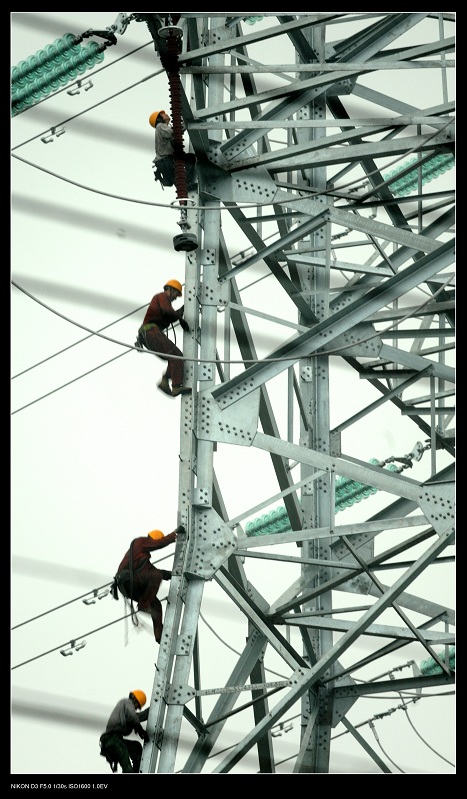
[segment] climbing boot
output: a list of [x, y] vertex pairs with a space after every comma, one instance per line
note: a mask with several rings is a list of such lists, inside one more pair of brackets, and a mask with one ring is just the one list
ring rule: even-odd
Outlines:
[[191, 387], [186, 387], [180, 384], [181, 385], [178, 385], [172, 386], [172, 390], [171, 393], [173, 397], [174, 397], [191, 393], [192, 390]]
[[164, 375], [158, 385], [158, 388], [162, 391], [170, 396], [173, 396], [173, 393], [170, 388], [169, 381], [166, 375]]

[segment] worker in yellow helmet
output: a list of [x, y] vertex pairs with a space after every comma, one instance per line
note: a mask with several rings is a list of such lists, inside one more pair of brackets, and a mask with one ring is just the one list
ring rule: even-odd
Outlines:
[[140, 690], [130, 692], [128, 698], [124, 698], [119, 701], [110, 715], [105, 731], [100, 738], [101, 755], [106, 758], [113, 772], [117, 771], [118, 764], [122, 769], [122, 773], [139, 773], [142, 754], [142, 745], [137, 741], [131, 739], [125, 740], [124, 736], [128, 736], [133, 732], [137, 733], [145, 743], [149, 740], [148, 734], [140, 723], [148, 719], [149, 708], [142, 712], [138, 712], [146, 703], [146, 694]]
[[[182, 351], [169, 338], [164, 331], [178, 321], [183, 330], [189, 332], [189, 325], [183, 317], [184, 311], [184, 306], [175, 310], [171, 304], [178, 298], [182, 296], [182, 285], [177, 279], [170, 279], [165, 283], [163, 291], [153, 296], [138, 332], [138, 336], [135, 346], [141, 348], [145, 347], [149, 350], [158, 353], [163, 360], [167, 360], [167, 368], [158, 386], [159, 389], [170, 396], [174, 397], [191, 392], [191, 388], [183, 384], [183, 378], [184, 364]], [[176, 358], [164, 358], [165, 353], [176, 356]]]
[[162, 605], [157, 596], [162, 580], [170, 580], [173, 572], [157, 568], [150, 562], [150, 553], [174, 543], [178, 533], [185, 533], [185, 528], [180, 525], [177, 529], [165, 536], [160, 530], [153, 530], [146, 536], [139, 537], [134, 539], [120, 564], [111, 589], [114, 598], [118, 599], [117, 589], [131, 605], [133, 622], [137, 625], [137, 620], [132, 603], [136, 600], [138, 611], [150, 614], [153, 622], [154, 638], [160, 644], [163, 627]]
[[[149, 118], [149, 123], [155, 130], [155, 157], [152, 164], [155, 168], [155, 180], [159, 180], [163, 186], [174, 186], [175, 178], [174, 147], [174, 132], [171, 123], [171, 117], [163, 110], [152, 112]], [[192, 153], [186, 153], [181, 147], [180, 155], [185, 165], [185, 172], [188, 192], [189, 191], [198, 189], [195, 180], [196, 156]], [[182, 130], [184, 130], [183, 123]]]

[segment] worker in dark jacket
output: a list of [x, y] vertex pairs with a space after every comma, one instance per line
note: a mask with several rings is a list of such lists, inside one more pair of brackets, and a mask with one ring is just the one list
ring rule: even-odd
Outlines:
[[[157, 353], [169, 353], [179, 357], [175, 358], [162, 358], [168, 362], [166, 371], [158, 385], [163, 392], [173, 397], [191, 392], [191, 388], [183, 385], [183, 355], [181, 351], [168, 337], [164, 332], [173, 322], [179, 322], [183, 330], [189, 331], [189, 325], [183, 317], [184, 306], [176, 310], [171, 306], [175, 299], [182, 296], [182, 285], [177, 279], [171, 279], [166, 282], [163, 291], [153, 296], [145, 315], [142, 326], [138, 329], [138, 336], [135, 346], [147, 349]], [[171, 381], [173, 387], [170, 387], [169, 380]]]
[[101, 755], [105, 757], [109, 763], [113, 772], [117, 772], [117, 766], [120, 765], [123, 773], [139, 773], [142, 754], [142, 745], [136, 740], [125, 740], [124, 736], [128, 736], [133, 732], [137, 733], [146, 743], [149, 739], [148, 734], [141, 724], [142, 721], [147, 721], [149, 708], [140, 713], [136, 712], [146, 704], [146, 696], [143, 691], [135, 690], [129, 694], [128, 698], [121, 699], [116, 705], [109, 718], [105, 731], [100, 738]]
[[170, 580], [173, 572], [159, 569], [150, 562], [150, 553], [167, 546], [175, 541], [178, 533], [185, 533], [185, 528], [180, 525], [176, 530], [165, 536], [160, 530], [153, 530], [147, 536], [134, 539], [119, 566], [115, 579], [118, 589], [127, 600], [136, 601], [138, 610], [150, 614], [152, 618], [155, 641], [160, 644], [163, 629], [162, 616], [162, 605], [157, 596], [162, 580]]
[[[149, 123], [155, 130], [155, 157], [153, 163], [155, 170], [155, 179], [160, 181], [163, 186], [174, 186], [175, 178], [174, 147], [174, 133], [171, 124], [171, 117], [163, 110], [152, 113], [149, 118]], [[180, 155], [185, 164], [185, 172], [188, 191], [198, 189], [195, 180], [196, 156], [192, 153], [186, 153], [180, 147]]]

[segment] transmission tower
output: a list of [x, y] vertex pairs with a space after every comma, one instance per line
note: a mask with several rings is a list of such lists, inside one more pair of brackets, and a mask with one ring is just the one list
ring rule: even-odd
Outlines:
[[[185, 376], [193, 394], [181, 398], [179, 490], [179, 520], [188, 533], [178, 537], [153, 690], [141, 769], [146, 773], [242, 773], [243, 759], [255, 755], [259, 773], [276, 773], [277, 747], [291, 717], [298, 718], [299, 741], [292, 759], [294, 773], [329, 773], [332, 736], [338, 726], [355, 737], [369, 763], [387, 773], [393, 770], [350, 721], [361, 696], [450, 685], [455, 676], [447, 654], [454, 641], [452, 610], [413, 585], [428, 574], [434, 582], [451, 567], [454, 538], [454, 194], [449, 171], [455, 158], [452, 89], [453, 15], [441, 12], [325, 13], [252, 17], [186, 13], [166, 17], [150, 13], [133, 15], [149, 28], [162, 62], [172, 35], [180, 38], [179, 89], [171, 78], [173, 114], [181, 113], [198, 166], [199, 197], [181, 202], [182, 222], [199, 245], [185, 254], [185, 315], [191, 330], [184, 334]], [[211, 658], [201, 629], [206, 595], [214, 585], [222, 598], [222, 633], [231, 655], [230, 673], [206, 680], [203, 670]], [[435, 673], [425, 674], [416, 666], [395, 680], [385, 667], [386, 657], [410, 644], [417, 646], [417, 663], [431, 657]], [[230, 633], [233, 618], [243, 624], [243, 648], [237, 651]], [[370, 443], [364, 434], [377, 418], [380, 434]], [[277, 491], [264, 490], [263, 472], [277, 480]], [[274, 575], [282, 572], [289, 581], [274, 594]], [[364, 498], [370, 493], [380, 501], [375, 513]], [[240, 257], [233, 258], [237, 241], [248, 242]], [[429, 80], [431, 100], [426, 104], [420, 93]], [[260, 62], [258, 44], [275, 57]], [[214, 767], [209, 762], [214, 752], [225, 752]], [[272, 512], [282, 506], [282, 527]], [[238, 469], [228, 473], [233, 452]], [[265, 345], [265, 335], [275, 336], [273, 346]], [[281, 62], [292, 47], [293, 59]]]

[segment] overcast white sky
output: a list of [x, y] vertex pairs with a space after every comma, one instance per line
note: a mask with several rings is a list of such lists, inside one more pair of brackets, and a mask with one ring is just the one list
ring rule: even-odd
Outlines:
[[[87, 72], [78, 94], [65, 91], [11, 120], [12, 218], [11, 303], [12, 418], [11, 431], [12, 521], [11, 656], [12, 674], [11, 775], [110, 775], [108, 764], [99, 755], [98, 738], [116, 701], [136, 687], [151, 695], [157, 652], [150, 623], [143, 618], [138, 630], [120, 620], [125, 607], [108, 596], [93, 601], [93, 591], [109, 583], [132, 538], [157, 527], [167, 533], [177, 526], [180, 404], [155, 390], [164, 365], [148, 352], [142, 355], [89, 333], [99, 329], [116, 341], [132, 345], [148, 302], [169, 277], [184, 281], [185, 254], [173, 251], [172, 240], [179, 230], [171, 189], [163, 191], [152, 179], [153, 131], [146, 120], [153, 110], [170, 106], [167, 82], [144, 23], [132, 23], [86, 87]], [[453, 773], [455, 743], [454, 698], [446, 688], [441, 697], [430, 691], [405, 711], [398, 695], [360, 700], [352, 721], [397, 773]], [[69, 31], [75, 34], [111, 27], [120, 12], [11, 12], [11, 63], [12, 67]], [[200, 639], [211, 665], [209, 686], [222, 686], [245, 639], [245, 621], [231, 611], [214, 583], [206, 584]], [[249, 472], [236, 471], [235, 454], [227, 458], [225, 445], [220, 445], [215, 467], [231, 519], [278, 490], [271, 467], [257, 450], [249, 452]], [[345, 434], [345, 449], [364, 461], [409, 453], [419, 437], [407, 416], [388, 423], [386, 406]], [[247, 288], [266, 272], [259, 264], [240, 279], [244, 304], [286, 316], [282, 293], [269, 280]], [[332, 746], [330, 773], [380, 773], [349, 734], [342, 734]], [[368, 384], [360, 380], [358, 396], [346, 394], [346, 365], [332, 376], [333, 391], [343, 397], [330, 424], [336, 424], [376, 398]], [[438, 603], [454, 607], [452, 569], [442, 566], [428, 587], [423, 576], [411, 587]], [[291, 568], [273, 564], [258, 580], [270, 602], [291, 582]], [[412, 644], [386, 658], [396, 676], [424, 658], [423, 648]], [[291, 730], [282, 734], [283, 763], [277, 773], [290, 773], [289, 759], [298, 751], [300, 723], [295, 713]], [[245, 248], [247, 243], [225, 213], [224, 232], [231, 256]], [[430, 474], [430, 453], [409, 472], [412, 479], [425, 480]], [[266, 355], [284, 336], [271, 325], [261, 354]], [[257, 773], [257, 761], [252, 753], [231, 773]], [[367, 518], [389, 501], [378, 496], [368, 500]], [[174, 546], [161, 553], [164, 568], [170, 568]], [[67, 656], [71, 640], [86, 641], [86, 646]], [[355, 507], [345, 513], [345, 524], [360, 518]], [[231, 746], [246, 732], [239, 717], [237, 738], [232, 734]], [[268, 679], [281, 679], [280, 660]], [[441, 101], [419, 97], [419, 107]], [[363, 658], [368, 648], [364, 639], [357, 645]], [[451, 461], [440, 453], [438, 470]], [[60, 135], [49, 141], [52, 125]], [[293, 51], [279, 60], [294, 61]], [[379, 714], [373, 731], [368, 722]], [[408, 86], [406, 102], [414, 102]], [[285, 409], [279, 424], [286, 427]]]

